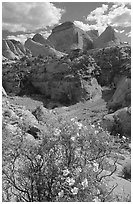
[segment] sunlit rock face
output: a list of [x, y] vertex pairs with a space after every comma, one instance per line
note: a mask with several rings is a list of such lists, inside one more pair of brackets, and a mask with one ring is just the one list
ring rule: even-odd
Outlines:
[[6, 58], [10, 60], [20, 59], [24, 56], [28, 56], [29, 58], [30, 54], [30, 51], [24, 47], [24, 45], [18, 41], [14, 40], [2, 40], [2, 55]]
[[93, 41], [89, 35], [85, 32], [79, 28], [75, 26], [72, 22], [66, 22], [58, 26], [53, 29], [51, 34], [48, 38], [49, 41], [54, 45], [55, 49], [60, 51], [63, 52], [68, 53], [73, 49], [79, 49], [83, 50], [92, 49], [93, 47]]
[[47, 45], [43, 44], [39, 43], [40, 42], [35, 42], [35, 41], [31, 39], [27, 39], [27, 41], [25, 43], [25, 47], [29, 49], [31, 52], [33, 57], [34, 56], [38, 56], [40, 55], [44, 57], [50, 56], [59, 58], [63, 56], [65, 54], [63, 53], [62, 53], [58, 51], [57, 51], [53, 48], [46, 44]]
[[118, 45], [120, 44], [120, 40], [117, 35], [114, 29], [112, 28], [114, 27], [108, 26], [105, 30], [99, 37], [94, 40], [94, 48], [101, 48], [108, 47], [114, 45]]

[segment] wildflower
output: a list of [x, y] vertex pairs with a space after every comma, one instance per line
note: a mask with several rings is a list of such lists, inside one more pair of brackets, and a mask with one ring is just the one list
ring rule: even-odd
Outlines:
[[66, 182], [70, 185], [68, 186], [72, 186], [75, 182], [76, 181], [72, 178], [68, 177], [66, 180]]
[[71, 118], [72, 123], [74, 120], [75, 122], [75, 118]]
[[59, 136], [61, 132], [61, 130], [57, 128], [56, 128], [54, 132], [55, 137], [56, 136]]
[[98, 188], [97, 190], [97, 194], [100, 194], [100, 190]]
[[81, 183], [83, 187], [84, 188], [88, 187], [88, 180], [85, 178], [83, 182]]
[[98, 171], [98, 165], [99, 167], [98, 163], [94, 162], [93, 165], [94, 166], [93, 171], [96, 172]]
[[96, 197], [92, 200], [95, 202], [101, 202], [101, 200], [97, 197]]
[[72, 195], [76, 195], [78, 192], [78, 188], [77, 187], [73, 187], [75, 188], [71, 189], [71, 192], [74, 194]]
[[79, 133], [77, 131], [77, 135], [79, 138]]
[[95, 126], [96, 125], [92, 125], [90, 126], [94, 128]]
[[63, 197], [64, 193], [64, 191], [62, 189], [58, 194], [59, 197]]
[[73, 141], [75, 141], [75, 136], [72, 136], [71, 139]]
[[126, 140], [126, 137], [124, 136], [121, 137], [125, 140]]
[[83, 126], [83, 124], [79, 122], [76, 121], [75, 123], [79, 128], [80, 130]]
[[97, 130], [95, 130], [95, 134], [98, 134], [100, 132]]
[[70, 173], [68, 169], [64, 170], [63, 171], [63, 176], [66, 176]]

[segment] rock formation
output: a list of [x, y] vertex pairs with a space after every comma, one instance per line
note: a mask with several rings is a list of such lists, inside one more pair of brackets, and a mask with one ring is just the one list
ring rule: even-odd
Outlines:
[[96, 40], [99, 36], [98, 30], [90, 30], [86, 32], [91, 38], [93, 41]]
[[59, 58], [65, 55], [63, 54], [65, 53], [58, 52], [60, 51], [57, 51], [53, 48], [46, 44], [46, 45], [36, 42], [31, 39], [28, 39], [25, 43], [25, 47], [29, 49], [31, 52], [33, 56], [37, 56], [41, 55], [41, 56], [45, 57], [49, 56]]
[[50, 43], [50, 41], [44, 38], [41, 34], [38, 33], [34, 35], [32, 39], [32, 40], [41, 44], [48, 45], [52, 47], [53, 47], [52, 43]]
[[72, 22], [66, 22], [58, 26], [53, 29], [51, 34], [48, 38], [49, 41], [54, 45], [55, 49], [60, 51], [63, 52], [68, 53], [73, 49], [78, 49], [85, 50], [93, 48], [93, 42], [89, 35], [85, 32], [79, 28], [75, 26]]
[[114, 46], [101, 49], [97, 49], [88, 51], [88, 55], [89, 54], [94, 58], [96, 63], [97, 63], [98, 67], [96, 70], [96, 71], [98, 75], [97, 79], [101, 86], [110, 86], [113, 82], [115, 86], [115, 81], [118, 81], [118, 76], [119, 78], [119, 79], [124, 76], [126, 76], [130, 78], [131, 72], [131, 47], [127, 45], [123, 46], [122, 45], [120, 46]]
[[12, 60], [17, 59], [17, 60], [22, 58], [22, 57], [26, 55], [26, 56], [30, 56], [30, 51], [25, 48], [24, 45], [22, 45], [19, 41], [13, 40], [2, 40], [2, 53], [4, 57], [10, 60]]
[[94, 41], [94, 48], [98, 48], [109, 47], [113, 45], [117, 45], [120, 44], [120, 40], [117, 35], [114, 29], [112, 28], [114, 27], [108, 26], [102, 34], [95, 40]]

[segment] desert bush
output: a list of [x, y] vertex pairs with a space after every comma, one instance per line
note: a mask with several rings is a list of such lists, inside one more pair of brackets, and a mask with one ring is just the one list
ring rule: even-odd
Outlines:
[[[13, 137], [5, 132], [3, 138], [3, 193], [4, 191], [3, 201], [10, 201], [13, 196], [16, 201], [33, 202], [58, 201], [56, 202], [77, 201], [83, 202], [102, 201], [106, 195], [106, 188], [99, 174], [103, 171], [103, 166], [104, 158], [111, 152], [111, 139], [105, 134], [94, 134], [94, 132], [88, 129], [86, 126], [74, 119], [67, 121], [61, 118], [58, 126], [54, 128], [50, 128], [48, 132], [42, 136], [42, 140], [34, 140], [34, 142], [26, 142], [24, 139], [25, 136], [24, 127], [20, 127], [23, 131], [18, 133]], [[101, 187], [101, 183], [105, 190], [103, 194]]]

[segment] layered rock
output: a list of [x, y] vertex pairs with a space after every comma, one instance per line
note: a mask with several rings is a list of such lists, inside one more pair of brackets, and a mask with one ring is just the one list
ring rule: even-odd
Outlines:
[[34, 41], [32, 39], [28, 39], [25, 43], [25, 47], [29, 49], [31, 52], [33, 56], [37, 56], [41, 55], [41, 56], [45, 57], [49, 56], [59, 58], [65, 55], [63, 54], [65, 53], [62, 53], [58, 51], [57, 51], [53, 48], [46, 44], [42, 44]]
[[20, 58], [12, 52], [9, 47], [7, 42], [5, 41], [7, 40], [2, 40], [2, 55], [6, 58], [11, 60], [18, 59]]
[[79, 28], [75, 26], [72, 22], [66, 22], [58, 26], [53, 29], [51, 34], [48, 38], [49, 41], [54, 45], [55, 49], [60, 51], [63, 52], [68, 53], [73, 49], [78, 49], [85, 50], [93, 48], [93, 41], [88, 34]]
[[2, 55], [6, 58], [10, 60], [19, 59], [26, 55], [29, 56], [30, 56], [30, 51], [26, 49], [25, 49], [24, 45], [22, 45], [19, 41], [11, 40], [2, 40]]
[[120, 40], [117, 35], [114, 29], [112, 28], [114, 27], [108, 26], [105, 30], [98, 38], [94, 40], [94, 48], [98, 48], [111, 47], [109, 46], [120, 44]]

